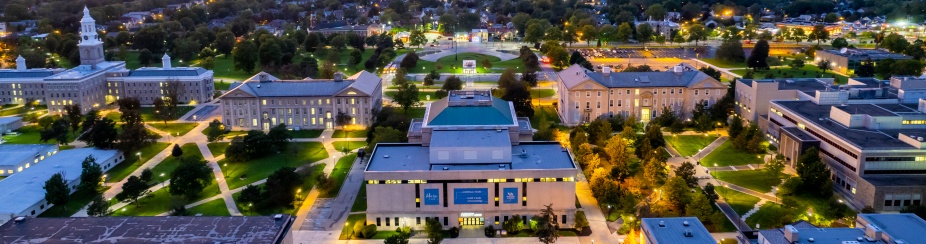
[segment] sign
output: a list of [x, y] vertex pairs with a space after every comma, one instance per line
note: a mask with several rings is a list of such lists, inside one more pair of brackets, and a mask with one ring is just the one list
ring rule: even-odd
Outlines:
[[454, 204], [488, 204], [488, 188], [455, 188], [454, 191]]
[[424, 204], [427, 205], [439, 205], [440, 200], [439, 202], [440, 196], [439, 189], [424, 189]]
[[504, 188], [503, 191], [503, 203], [506, 204], [517, 204], [518, 202], [518, 188]]

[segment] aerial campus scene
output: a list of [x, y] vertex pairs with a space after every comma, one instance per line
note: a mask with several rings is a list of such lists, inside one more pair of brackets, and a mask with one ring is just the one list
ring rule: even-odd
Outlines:
[[866, 243], [893, 244], [926, 243], [926, 59], [926, 2], [919, 0], [372, 0], [0, 0], [0, 243], [584, 243], [719, 243], [723, 244]]

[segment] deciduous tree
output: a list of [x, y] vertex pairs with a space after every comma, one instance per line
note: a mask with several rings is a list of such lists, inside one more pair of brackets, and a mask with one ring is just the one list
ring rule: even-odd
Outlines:
[[62, 173], [54, 173], [49, 179], [45, 181], [44, 186], [45, 192], [45, 200], [49, 203], [56, 205], [60, 205], [66, 208], [65, 204], [70, 200], [70, 190], [66, 182]]
[[206, 162], [198, 158], [188, 157], [182, 159], [178, 167], [171, 172], [171, 183], [168, 187], [171, 195], [179, 196], [181, 195], [189, 199], [193, 199], [198, 196], [207, 185], [211, 182], [213, 175], [212, 168], [207, 165]]
[[80, 177], [81, 181], [78, 187], [78, 191], [81, 191], [89, 193], [98, 193], [97, 191], [99, 187], [102, 180], [103, 172], [101, 167], [96, 161], [93, 155], [89, 155], [83, 160], [81, 165], [82, 169]]

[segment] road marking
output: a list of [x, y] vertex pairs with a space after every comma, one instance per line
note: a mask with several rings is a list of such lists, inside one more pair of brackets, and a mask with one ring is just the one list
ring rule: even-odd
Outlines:
[[738, 169], [737, 168], [733, 166], [728, 166], [734, 171], [738, 171]]
[[752, 164], [748, 164], [747, 166], [752, 170], [755, 170], [757, 168], [754, 168]]

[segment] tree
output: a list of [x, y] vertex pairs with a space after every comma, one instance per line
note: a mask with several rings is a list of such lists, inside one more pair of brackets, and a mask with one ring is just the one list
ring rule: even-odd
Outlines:
[[792, 69], [798, 69], [802, 68], [805, 64], [804, 60], [800, 59], [792, 59], [789, 65]]
[[362, 53], [357, 49], [353, 49], [350, 53], [349, 55], [348, 64], [350, 67], [355, 67], [361, 63], [362, 59]]
[[763, 69], [768, 69], [769, 66], [766, 60], [768, 58], [770, 46], [766, 40], [759, 40], [756, 44], [751, 53], [747, 61], [747, 66], [756, 70]]
[[153, 56], [152, 52], [147, 49], [142, 49], [139, 53], [138, 60], [141, 65], [146, 67], [150, 65], [154, 57]]
[[816, 63], [817, 67], [822, 70], [823, 73], [826, 73], [827, 70], [831, 69], [831, 65], [832, 65], [831, 61], [824, 59], [822, 59]]
[[295, 172], [295, 168], [289, 167], [284, 167], [277, 170], [267, 178], [264, 188], [265, 194], [269, 200], [277, 206], [285, 206], [283, 207], [291, 206], [295, 198], [295, 192], [296, 188], [302, 185], [303, 179]]
[[693, 164], [689, 162], [684, 162], [680, 167], [675, 170], [675, 176], [685, 180], [689, 187], [696, 187], [698, 184], [698, 180], [696, 176], [695, 168]]
[[745, 128], [743, 126], [742, 120], [738, 118], [734, 118], [728, 126], [727, 132], [728, 131], [729, 138], [736, 138], [743, 132]]
[[800, 157], [797, 163], [796, 170], [803, 184], [803, 189], [812, 190], [816, 190], [814, 193], [829, 197], [832, 193], [832, 183], [830, 179], [831, 174], [826, 164], [821, 160], [817, 147], [810, 147]]
[[870, 58], [865, 61], [861, 62], [861, 64], [854, 70], [855, 74], [856, 75], [860, 77], [873, 77], [875, 74], [875, 70], [874, 63], [873, 63], [870, 59]]
[[545, 208], [541, 210], [539, 217], [539, 221], [537, 221], [537, 229], [534, 234], [537, 235], [540, 242], [547, 244], [551, 243], [555, 243], [559, 236], [558, 230], [558, 225], [555, 220], [555, 214], [552, 208], [552, 204], [548, 205], [545, 205]]
[[256, 64], [258, 60], [258, 48], [255, 43], [249, 40], [245, 40], [238, 43], [235, 47], [233, 51], [234, 61], [234, 65], [235, 69], [243, 71], [247, 73], [251, 73], [254, 71]]
[[410, 70], [416, 67], [418, 62], [419, 58], [415, 51], [412, 51], [407, 53], [400, 63], [400, 67], [406, 69], [406, 70]]
[[744, 51], [742, 47], [742, 44], [739, 40], [731, 39], [729, 40], [724, 40], [720, 46], [717, 50], [715, 55], [718, 59], [730, 62], [737, 62], [737, 63], [745, 61], [745, 55]]
[[234, 48], [236, 40], [234, 34], [229, 31], [223, 31], [216, 34], [216, 39], [214, 43], [214, 46], [217, 52], [224, 54], [227, 59], [230, 54]]
[[255, 185], [249, 185], [243, 189], [238, 197], [237, 201], [242, 203], [246, 203], [250, 206], [260, 203], [264, 200], [261, 194], [261, 190], [259, 186]]
[[45, 196], [45, 200], [49, 203], [56, 205], [60, 205], [66, 208], [65, 204], [69, 201], [70, 190], [61, 172], [53, 174], [47, 181], [45, 181], [43, 189], [46, 191]]
[[789, 37], [791, 37], [789, 39], [794, 41], [798, 43], [803, 40], [806, 36], [804, 29], [800, 28], [793, 28], [795, 29], [791, 29]]
[[213, 176], [212, 169], [205, 161], [197, 158], [188, 157], [182, 159], [178, 167], [171, 172], [171, 184], [168, 186], [170, 194], [176, 196], [180, 195], [184, 196], [188, 199], [193, 199], [199, 195], [202, 191], [211, 181]]
[[842, 37], [840, 37], [833, 39], [831, 42], [831, 46], [836, 49], [839, 49], [847, 47], [849, 45], [846, 39]]
[[658, 20], [663, 19], [666, 17], [667, 12], [662, 4], [656, 3], [651, 5], [645, 10], [644, 15], [650, 18]]
[[709, 200], [705, 195], [701, 194], [695, 194], [691, 201], [684, 209], [687, 216], [693, 216], [697, 217], [700, 221], [705, 222], [709, 222], [710, 218], [714, 211], [711, 206], [711, 202]]
[[703, 189], [703, 193], [712, 203], [719, 199], [719, 195], [716, 193], [714, 185], [711, 183], [706, 183], [706, 184]]
[[633, 30], [629, 23], [621, 23], [623, 24], [619, 25], [616, 33], [615, 40], [619, 42], [627, 42], [630, 38], [633, 32]]
[[209, 70], [214, 69], [215, 65], [215, 58], [213, 57], [206, 57], [201, 60], [199, 65], [203, 68]]
[[817, 42], [817, 45], [819, 45], [821, 41], [825, 41], [829, 40], [829, 32], [824, 28], [826, 27], [822, 24], [818, 24], [813, 27], [813, 30], [810, 32], [808, 36], [808, 41], [813, 40]]
[[270, 39], [270, 40], [262, 42], [259, 47], [258, 52], [260, 64], [263, 66], [267, 66], [274, 67], [281, 64], [282, 50], [280, 46], [275, 39]]
[[[689, 42], [693, 41], [696, 42], [696, 46], [697, 46], [699, 41], [704, 40], [708, 37], [708, 32], [703, 25], [699, 24], [692, 24], [688, 29], [687, 31], [688, 35], [687, 41]], [[740, 43], [740, 47], [741, 49], [741, 45]], [[738, 40], [737, 43], [739, 43]]]
[[56, 120], [49, 126], [44, 130], [40, 132], [40, 142], [46, 142], [52, 139], [56, 140], [58, 144], [62, 145], [68, 143], [68, 137], [69, 123], [67, 118], [61, 118]]
[[503, 100], [512, 102], [514, 108], [518, 116], [532, 117], [534, 113], [531, 96], [530, 89], [524, 82], [519, 81], [515, 80], [504, 90], [504, 94], [500, 97]]
[[122, 127], [122, 132], [117, 136], [118, 142], [115, 146], [120, 149], [123, 153], [137, 151], [137, 149], [144, 147], [154, 142], [157, 136], [145, 128], [142, 119], [140, 111], [140, 102], [137, 98], [131, 97], [126, 97], [118, 100], [116, 102], [122, 115], [121, 116], [123, 122]]
[[204, 133], [207, 137], [207, 141], [210, 142], [214, 142], [220, 139], [224, 133], [224, 124], [222, 124], [219, 120], [215, 119], [209, 123], [208, 127], [203, 130], [203, 135]]
[[515, 77], [514, 70], [510, 68], [504, 71], [500, 76], [498, 80], [498, 87], [501, 89], [507, 89], [511, 86], [518, 81]]
[[145, 195], [149, 192], [147, 183], [140, 178], [136, 176], [130, 176], [122, 186], [122, 191], [116, 195], [116, 199], [122, 202], [131, 203], [137, 203], [138, 198]]
[[419, 90], [414, 84], [406, 83], [399, 86], [399, 87], [393, 96], [393, 100], [403, 108], [403, 111], [407, 112], [409, 108], [418, 104], [420, 100], [419, 95]]
[[440, 222], [437, 218], [426, 218], [426, 223], [425, 230], [429, 239], [428, 243], [432, 244], [436, 244], [440, 243], [443, 239], [443, 228]]
[[78, 191], [96, 193], [102, 179], [103, 173], [102, 169], [100, 165], [96, 163], [96, 159], [92, 155], [88, 155], [82, 162], [82, 171], [80, 177], [81, 182], [78, 186]]
[[410, 32], [409, 37], [409, 45], [412, 46], [418, 46], [420, 49], [420, 46], [427, 43], [427, 39], [425, 36], [423, 31], [416, 29], [415, 29]]
[[654, 34], [654, 30], [653, 29], [649, 24], [645, 23], [644, 23], [637, 26], [637, 41], [644, 44], [652, 40]]
[[679, 177], [671, 177], [666, 183], [663, 187], [664, 195], [665, 198], [672, 207], [677, 210], [684, 210], [684, 208], [690, 201], [689, 188], [685, 180]]
[[721, 72], [710, 67], [703, 67], [698, 70], [713, 78], [716, 80], [720, 81], [721, 79], [722, 74]]
[[150, 182], [153, 178], [153, 170], [152, 172], [151, 168], [146, 168], [141, 172], [140, 177], [140, 179], [144, 182]]
[[446, 91], [457, 90], [461, 90], [462, 88], [462, 81], [459, 77], [455, 76], [450, 76], [445, 79], [444, 84], [443, 84], [441, 89]]
[[71, 129], [72, 133], [77, 133], [80, 126], [81, 120], [83, 116], [82, 113], [81, 106], [78, 104], [74, 104], [70, 105], [65, 105], [63, 108], [65, 112], [65, 116]]
[[578, 231], [582, 231], [584, 228], [589, 227], [589, 223], [584, 213], [577, 212], [574, 216], [574, 228], [578, 230]]
[[667, 177], [666, 167], [666, 163], [662, 160], [657, 157], [649, 157], [649, 159], [643, 166], [644, 176], [649, 186], [655, 187], [664, 184]]
[[764, 169], [769, 173], [774, 175], [778, 175], [781, 174], [785, 166], [785, 160], [786, 162], [784, 155], [780, 154], [776, 154], [765, 166]]
[[174, 146], [172, 149], [171, 155], [176, 158], [178, 158], [182, 156], [183, 152], [182, 148], [178, 145], [180, 144], [174, 144]]
[[515, 234], [524, 229], [524, 222], [521, 216], [519, 215], [514, 215], [513, 217], [503, 222], [503, 229], [507, 232], [513, 234]]
[[87, 212], [88, 216], [95, 217], [100, 217], [105, 216], [109, 214], [109, 203], [103, 198], [101, 194], [97, 194], [90, 203], [87, 207]]
[[406, 236], [401, 234], [394, 234], [394, 235], [387, 237], [384, 241], [385, 244], [408, 244], [410, 239]]

